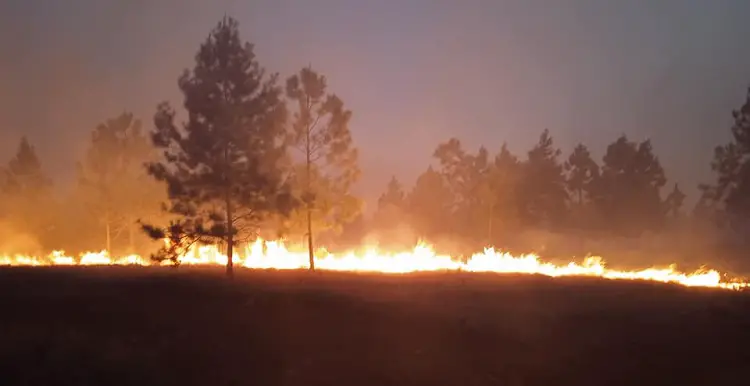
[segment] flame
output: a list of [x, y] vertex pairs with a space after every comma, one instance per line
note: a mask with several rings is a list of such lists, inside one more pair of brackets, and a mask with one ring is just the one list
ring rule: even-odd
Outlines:
[[[621, 271], [607, 268], [601, 257], [587, 257], [581, 264], [572, 262], [566, 265], [556, 265], [540, 261], [539, 257], [532, 254], [516, 256], [490, 248], [475, 254], [464, 261], [459, 261], [448, 255], [437, 254], [432, 247], [420, 242], [412, 251], [399, 253], [383, 253], [372, 247], [363, 253], [350, 252], [337, 256], [322, 248], [316, 252], [315, 259], [316, 268], [323, 270], [391, 273], [392, 274], [429, 271], [452, 271], [539, 274], [553, 277], [568, 276], [586, 276], [625, 280], [645, 280], [699, 287], [711, 287], [729, 289], [741, 289], [747, 287], [750, 283], [733, 280], [723, 280], [722, 275], [715, 270], [702, 269], [691, 273], [678, 272], [674, 265], [666, 268], [651, 268], [634, 271]], [[309, 265], [307, 251], [301, 248], [289, 250], [282, 241], [267, 241], [259, 239], [236, 252], [233, 258], [234, 264], [253, 269], [306, 269]], [[136, 265], [147, 266], [154, 263], [137, 255], [112, 257], [105, 251], [84, 253], [77, 257], [69, 256], [62, 251], [54, 251], [46, 257], [19, 255], [0, 255], [0, 266], [57, 266]], [[228, 257], [215, 246], [195, 246], [183, 252], [178, 260], [183, 265], [225, 265]]]

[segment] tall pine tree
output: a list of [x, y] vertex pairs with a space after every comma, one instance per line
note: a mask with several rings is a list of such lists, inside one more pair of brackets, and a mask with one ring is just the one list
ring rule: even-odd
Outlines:
[[498, 236], [502, 238], [510, 231], [518, 228], [519, 224], [519, 199], [520, 185], [522, 181], [522, 174], [521, 164], [516, 156], [509, 149], [505, 143], [501, 147], [500, 151], [495, 157], [492, 167], [491, 177], [493, 182], [491, 186], [494, 203], [494, 207], [491, 213], [490, 241], [494, 244]]
[[607, 147], [601, 170], [601, 177], [597, 185], [597, 207], [602, 217], [607, 219], [610, 230], [627, 235], [638, 235], [644, 230], [657, 228], [663, 223], [664, 213], [660, 191], [666, 183], [666, 177], [658, 158], [654, 153], [650, 141], [646, 140], [638, 143], [630, 141], [623, 135]]
[[564, 164], [564, 169], [566, 173], [566, 187], [571, 201], [569, 217], [569, 224], [574, 227], [580, 229], [595, 227], [599, 227], [595, 209], [592, 203], [596, 193], [595, 191], [599, 176], [599, 167], [593, 159], [587, 147], [582, 144], [578, 144], [574, 149]]
[[408, 206], [412, 224], [419, 237], [434, 240], [443, 234], [451, 232], [451, 219], [453, 196], [442, 175], [430, 167], [418, 177], [412, 190], [406, 197], [406, 205]]
[[361, 203], [350, 192], [351, 185], [359, 178], [358, 153], [354, 146], [349, 128], [349, 122], [352, 114], [337, 95], [328, 93], [326, 78], [316, 72], [310, 67], [305, 67], [287, 80], [286, 94], [291, 103], [294, 113], [289, 144], [300, 152], [302, 160], [297, 164], [293, 177], [296, 189], [304, 205], [304, 212], [292, 216], [292, 228], [299, 228], [300, 223], [305, 223], [308, 249], [310, 271], [315, 269], [314, 252], [314, 236], [324, 230], [340, 230], [342, 225], [354, 219], [360, 213]]
[[722, 213], [729, 223], [735, 227], [745, 224], [750, 220], [750, 86], [743, 104], [739, 109], [732, 111], [734, 122], [731, 128], [732, 139], [730, 143], [715, 148], [711, 167], [716, 175], [716, 180], [714, 184], [700, 186], [703, 196], [700, 202], [703, 206], [704, 211], [710, 210]]
[[404, 205], [405, 196], [402, 184], [398, 180], [395, 176], [392, 176], [388, 184], [385, 192], [379, 197], [378, 202], [378, 209], [384, 209], [389, 206], [393, 206], [402, 209]]
[[6, 169], [6, 174], [3, 189], [7, 194], [32, 199], [48, 193], [51, 187], [51, 181], [47, 175], [43, 172], [41, 162], [37, 155], [35, 147], [33, 147], [25, 136], [21, 138], [15, 157], [10, 160]]
[[226, 16], [211, 32], [196, 54], [194, 67], [179, 78], [179, 87], [183, 94], [187, 121], [179, 128], [175, 123], [175, 111], [166, 103], [159, 104], [154, 120], [156, 128], [152, 136], [153, 144], [163, 150], [163, 160], [149, 163], [149, 171], [157, 180], [166, 182], [170, 201], [167, 209], [178, 218], [165, 229], [145, 224], [144, 229], [154, 238], [170, 237], [171, 243], [162, 255], [174, 259], [178, 252], [193, 242], [212, 243], [222, 242], [226, 246], [227, 258], [226, 273], [231, 277], [233, 272], [233, 249], [237, 241], [257, 236], [259, 224], [268, 214], [280, 209], [280, 204], [288, 202], [278, 164], [285, 154], [283, 143], [286, 117], [281, 90], [277, 85], [277, 75], [268, 75], [257, 61], [252, 44], [241, 42], [237, 21]]
[[679, 188], [677, 183], [675, 183], [673, 189], [667, 196], [664, 201], [664, 209], [666, 214], [673, 218], [679, 217], [682, 206], [686, 197], [686, 196]]
[[555, 226], [560, 224], [566, 213], [566, 202], [568, 198], [562, 166], [559, 161], [561, 151], [555, 147], [549, 130], [545, 129], [540, 136], [538, 142], [528, 153], [528, 157], [523, 166], [523, 181], [521, 205], [526, 224], [534, 226]]
[[567, 173], [566, 186], [576, 205], [581, 206], [591, 199], [591, 192], [596, 179], [599, 175], [599, 168], [595, 161], [591, 158], [591, 154], [586, 146], [582, 144], [578, 144], [568, 158], [563, 167]]
[[404, 219], [406, 206], [404, 188], [394, 175], [389, 182], [384, 193], [378, 198], [377, 205], [377, 210], [374, 215], [374, 221], [377, 228], [383, 228], [392, 227], [397, 222]]
[[[439, 144], [432, 156], [437, 159], [439, 166], [438, 172], [443, 180], [446, 188], [450, 191], [451, 201], [447, 203], [447, 208], [450, 213], [460, 215], [461, 208], [469, 198], [467, 196], [471, 185], [470, 172], [472, 162], [469, 155], [466, 153], [460, 140], [456, 138], [451, 138], [447, 141]], [[458, 226], [464, 228], [465, 223]]]
[[49, 236], [54, 229], [55, 219], [55, 205], [51, 180], [44, 172], [35, 148], [26, 137], [22, 137], [15, 155], [9, 162], [4, 171], [4, 176], [1, 188], [4, 213], [17, 230], [36, 236], [45, 248], [49, 247]]
[[[386, 191], [379, 198], [377, 202], [377, 209], [373, 216], [373, 228], [377, 230], [380, 242], [385, 242], [389, 247], [404, 246], [406, 238], [403, 225], [408, 225], [410, 221], [407, 210], [405, 193], [402, 185], [394, 175], [387, 184]], [[415, 240], [407, 240], [412, 243]]]
[[439, 171], [451, 193], [450, 214], [455, 217], [452, 225], [456, 233], [476, 241], [484, 240], [491, 231], [491, 221], [495, 203], [495, 198], [493, 192], [494, 182], [492, 178], [492, 170], [488, 151], [482, 146], [475, 155], [465, 151], [459, 139], [452, 138], [437, 147], [432, 156], [438, 160], [440, 167]]

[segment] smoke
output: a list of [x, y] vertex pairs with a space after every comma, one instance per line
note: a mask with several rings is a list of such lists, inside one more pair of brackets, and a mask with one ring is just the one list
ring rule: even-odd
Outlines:
[[612, 235], [604, 235], [593, 232], [572, 231], [556, 232], [537, 229], [508, 234], [504, 239], [509, 240], [498, 247], [515, 255], [530, 253], [537, 254], [544, 260], [559, 264], [565, 264], [572, 261], [579, 262], [587, 256], [601, 256], [611, 268], [625, 270], [638, 269], [649, 266], [666, 267], [675, 263], [681, 271], [692, 271], [705, 267], [714, 268], [727, 273], [740, 276], [750, 273], [750, 261], [743, 257], [743, 246], [731, 239], [726, 232], [708, 224], [703, 224], [684, 218], [681, 223], [656, 233], [645, 233], [637, 237], [620, 237]]
[[0, 254], [10, 255], [17, 254], [40, 255], [44, 253], [41, 243], [39, 241], [34, 235], [16, 230], [12, 224], [6, 221], [0, 220]]
[[657, 232], [645, 232], [638, 236], [621, 236], [594, 229], [561, 229], [556, 231], [540, 228], [514, 229], [495, 229], [491, 243], [485, 235], [458, 234], [458, 232], [435, 232], [429, 235], [422, 234], [409, 216], [391, 213], [386, 218], [375, 216], [365, 224], [358, 226], [358, 237], [348, 237], [346, 245], [361, 249], [376, 247], [382, 251], [394, 252], [411, 251], [420, 240], [433, 248], [436, 253], [465, 259], [485, 248], [491, 248], [517, 256], [528, 254], [538, 255], [541, 259], [559, 265], [565, 265], [571, 262], [579, 263], [589, 256], [601, 257], [611, 269], [634, 270], [646, 267], [667, 267], [675, 263], [679, 270], [691, 272], [706, 267], [716, 269], [732, 276], [743, 276], [750, 273], [750, 260], [744, 258], [745, 245], [726, 231], [705, 220], [685, 216], [672, 221]]
[[377, 230], [372, 230], [366, 233], [362, 240], [362, 244], [366, 246], [375, 246], [395, 250], [407, 250], [413, 247], [419, 239], [418, 235], [410, 224], [403, 222], [397, 222], [387, 229]]

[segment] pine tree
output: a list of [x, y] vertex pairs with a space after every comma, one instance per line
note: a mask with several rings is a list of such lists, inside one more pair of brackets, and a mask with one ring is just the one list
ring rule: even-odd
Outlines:
[[700, 193], [698, 200], [694, 206], [692, 212], [692, 216], [697, 219], [699, 219], [707, 223], [715, 223], [717, 219], [717, 215], [719, 211], [717, 207], [719, 202], [715, 198], [715, 187], [708, 184], [701, 183], [698, 186]]
[[163, 150], [163, 160], [148, 164], [149, 171], [157, 180], [166, 182], [170, 203], [167, 210], [177, 217], [166, 229], [144, 224], [144, 228], [152, 238], [169, 237], [171, 243], [158, 258], [169, 258], [175, 261], [178, 253], [193, 242], [226, 244], [228, 277], [233, 275], [233, 249], [236, 242], [256, 237], [259, 224], [268, 214], [286, 208], [289, 202], [278, 166], [286, 153], [283, 144], [285, 117], [285, 108], [275, 74], [268, 76], [258, 62], [252, 44], [241, 42], [237, 21], [226, 16], [211, 32], [196, 54], [194, 68], [180, 76], [179, 86], [184, 98], [187, 120], [181, 128], [175, 124], [175, 112], [166, 102], [159, 105], [154, 120], [156, 128], [152, 136], [153, 145]]
[[[350, 193], [351, 185], [359, 178], [360, 173], [357, 162], [358, 152], [354, 146], [349, 128], [349, 123], [352, 113], [344, 107], [343, 101], [336, 95], [327, 93], [327, 79], [309, 67], [305, 67], [297, 74], [290, 77], [286, 85], [286, 94], [293, 107], [294, 114], [289, 144], [300, 152], [303, 159], [295, 169], [294, 182], [304, 206], [304, 210], [310, 269], [314, 270], [314, 236], [324, 230], [340, 230], [342, 225], [354, 219], [360, 212], [361, 202]], [[299, 219], [301, 214], [299, 210], [293, 219]], [[317, 227], [313, 227], [314, 221]]]
[[97, 126], [92, 132], [90, 145], [83, 160], [78, 166], [80, 187], [89, 208], [100, 223], [104, 224], [106, 250], [112, 254], [112, 239], [122, 232], [126, 232], [127, 237], [128, 253], [134, 253], [137, 222], [143, 218], [158, 213], [160, 203], [165, 198], [166, 188], [149, 176], [143, 163], [154, 160], [156, 155], [147, 135], [142, 129], [140, 121], [134, 118], [132, 114], [126, 112]]
[[378, 227], [392, 227], [396, 221], [403, 220], [405, 213], [405, 193], [400, 182], [393, 176], [387, 185], [386, 190], [379, 198], [377, 202], [377, 211], [375, 212], [374, 219]]
[[467, 199], [467, 192], [470, 185], [469, 176], [470, 161], [459, 139], [452, 138], [447, 141], [438, 145], [432, 156], [438, 160], [439, 167], [438, 171], [446, 187], [450, 192], [451, 198], [451, 202], [447, 203], [447, 208], [451, 213], [456, 214]]
[[528, 157], [523, 166], [523, 185], [521, 195], [522, 199], [521, 204], [525, 221], [529, 225], [540, 225], [553, 226], [559, 224], [565, 216], [568, 195], [566, 189], [563, 167], [558, 160], [561, 154], [560, 150], [554, 147], [554, 143], [548, 129], [544, 129], [537, 143], [528, 153]]
[[492, 239], [494, 215], [498, 201], [497, 193], [500, 182], [498, 172], [490, 161], [489, 152], [482, 145], [475, 156], [470, 157], [471, 163], [470, 176], [471, 180], [470, 195], [471, 198], [469, 211], [471, 219], [478, 224], [477, 231], [479, 235], [484, 235], [484, 243], [488, 242]]
[[[373, 228], [377, 231], [380, 242], [384, 242], [391, 247], [404, 246], [406, 239], [403, 226], [410, 224], [410, 220], [407, 210], [405, 193], [402, 185], [394, 175], [387, 184], [386, 191], [379, 198], [377, 202], [377, 209], [372, 218]], [[409, 240], [410, 244], [415, 240]]]
[[637, 234], [646, 229], [652, 229], [659, 226], [664, 218], [660, 189], [667, 183], [664, 171], [658, 159], [654, 154], [649, 139], [639, 143], [630, 141], [623, 135], [607, 147], [603, 160], [600, 179], [597, 185], [597, 206], [601, 216], [608, 219], [608, 223], [612, 230], [632, 234]]
[[384, 208], [388, 206], [393, 206], [398, 208], [402, 208], [404, 204], [405, 194], [402, 185], [393, 175], [388, 184], [385, 192], [379, 197], [378, 202], [378, 209]]
[[737, 224], [745, 222], [750, 218], [750, 86], [746, 95], [744, 104], [737, 110], [732, 111], [734, 122], [731, 128], [732, 141], [726, 145], [715, 147], [714, 156], [711, 167], [717, 176], [716, 181], [713, 185], [702, 185], [701, 190], [703, 191], [702, 202], [705, 206], [714, 208], [730, 220], [730, 224]]
[[412, 225], [418, 233], [418, 236], [433, 239], [437, 238], [441, 234], [451, 232], [451, 210], [453, 199], [452, 193], [446, 184], [442, 175], [436, 171], [430, 166], [427, 170], [418, 177], [413, 188], [406, 198], [406, 205], [408, 206], [412, 221]]
[[499, 227], [494, 224], [498, 222], [503, 234], [519, 225], [519, 186], [522, 182], [521, 165], [517, 157], [511, 153], [505, 142], [501, 147], [500, 151], [495, 157], [492, 167], [491, 177], [492, 181], [491, 187], [494, 203], [491, 213], [490, 233], [490, 241], [494, 242], [494, 229]]
[[472, 238], [479, 236], [483, 239], [491, 230], [491, 221], [495, 198], [493, 192], [492, 169], [489, 160], [489, 152], [481, 146], [476, 155], [467, 153], [458, 139], [453, 138], [438, 146], [433, 155], [439, 162], [441, 175], [451, 193], [452, 201], [449, 209], [455, 220], [453, 224], [455, 232], [464, 236]]
[[44, 173], [35, 149], [24, 135], [21, 140], [14, 158], [10, 160], [5, 171], [6, 173], [3, 189], [8, 194], [18, 196], [24, 196], [30, 198], [48, 193], [51, 188], [51, 180]]
[[578, 144], [570, 155], [563, 167], [567, 173], [566, 184], [568, 191], [573, 198], [578, 206], [584, 205], [587, 201], [591, 199], [591, 193], [595, 180], [599, 175], [599, 168], [595, 161], [591, 158], [590, 152], [586, 146], [582, 144]]
[[41, 162], [37, 155], [35, 147], [30, 143], [26, 137], [22, 137], [15, 155], [9, 162], [4, 171], [3, 183], [0, 187], [5, 214], [19, 231], [35, 235], [41, 240], [42, 244], [47, 244], [49, 233], [54, 229], [54, 199], [52, 189], [52, 181], [43, 171]]
[[675, 183], [673, 189], [665, 199], [664, 202], [665, 212], [670, 216], [674, 218], [678, 217], [686, 196], [679, 188], [677, 183]]

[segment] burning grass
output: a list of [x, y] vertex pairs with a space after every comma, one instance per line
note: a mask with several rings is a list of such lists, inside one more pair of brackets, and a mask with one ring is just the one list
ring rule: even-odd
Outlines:
[[[408, 252], [385, 252], [371, 247], [359, 253], [353, 252], [333, 254], [321, 248], [316, 254], [316, 268], [329, 271], [400, 273], [451, 271], [537, 274], [554, 277], [585, 276], [622, 280], [647, 280], [668, 283], [675, 283], [692, 287], [714, 287], [728, 289], [744, 289], [748, 283], [725, 276], [713, 269], [702, 269], [692, 272], [679, 272], [674, 265], [666, 267], [653, 267], [637, 270], [620, 270], [609, 268], [601, 257], [588, 257], [579, 262], [573, 261], [559, 265], [543, 261], [540, 257], [532, 254], [518, 256], [488, 248], [465, 259], [458, 259], [452, 256], [439, 254], [429, 245], [421, 243]], [[257, 269], [300, 269], [308, 267], [308, 254], [304, 248], [289, 248], [281, 241], [265, 241], [260, 239], [236, 252], [232, 262], [243, 267]], [[56, 251], [45, 257], [18, 255], [0, 256], [0, 265], [27, 266], [116, 265], [151, 265], [149, 259], [137, 255], [119, 256], [109, 256], [106, 251], [85, 253], [77, 257], [67, 255], [61, 251]], [[226, 264], [228, 258], [215, 246], [197, 246], [180, 252], [177, 262], [182, 265], [205, 266]]]

